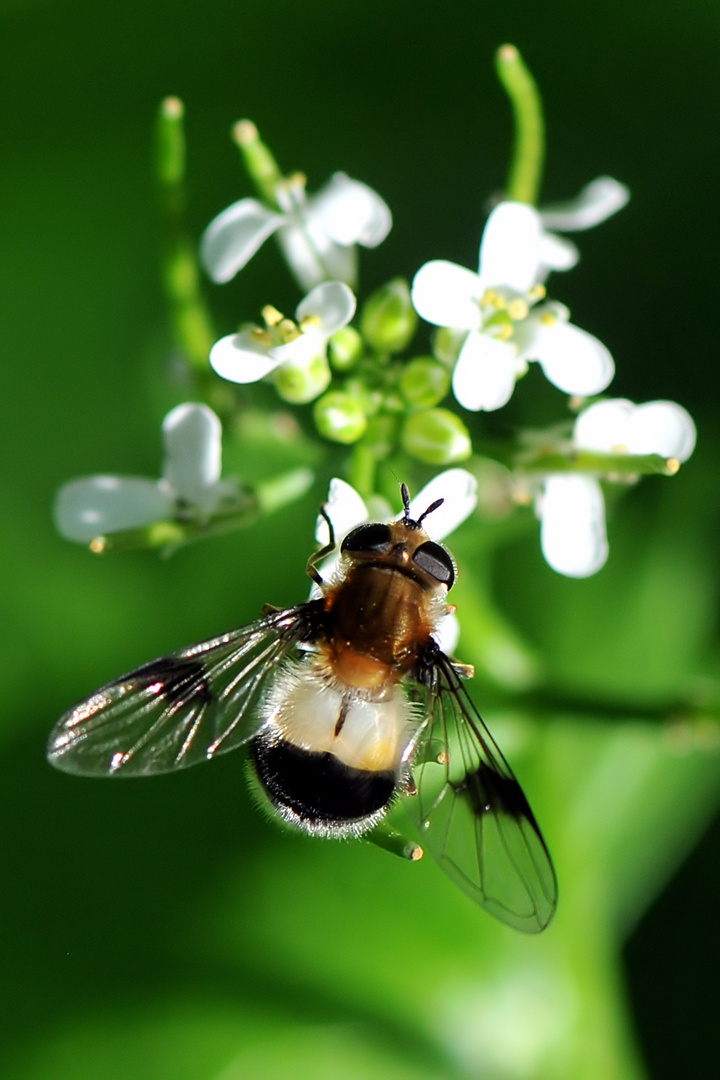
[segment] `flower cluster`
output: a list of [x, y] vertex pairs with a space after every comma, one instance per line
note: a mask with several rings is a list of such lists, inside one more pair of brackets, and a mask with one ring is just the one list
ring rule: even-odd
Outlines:
[[[604, 498], [597, 476], [590, 473], [562, 473], [547, 474], [536, 497], [536, 509], [541, 521], [541, 544], [544, 557], [550, 566], [561, 574], [572, 577], [584, 577], [594, 574], [604, 565], [608, 555]], [[637, 406], [625, 399], [608, 399], [592, 405], [579, 414], [574, 426], [572, 444], [575, 451], [590, 451], [602, 455], [658, 455], [668, 460], [669, 471], [673, 471], [692, 454], [695, 443], [695, 425], [686, 410], [674, 402], [656, 401]]]
[[221, 424], [214, 412], [203, 403], [185, 403], [174, 408], [165, 418], [162, 426], [165, 451], [163, 474], [160, 479], [98, 475], [71, 481], [60, 488], [55, 506], [55, 520], [58, 531], [68, 539], [83, 543], [95, 541], [100, 537], [120, 531], [138, 529], [161, 520], [190, 519], [205, 521], [238, 502], [239, 490], [235, 480], [221, 480]]
[[[388, 236], [393, 220], [384, 199], [364, 183], [337, 171], [318, 192], [308, 196], [303, 174], [283, 174], [251, 121], [240, 121], [232, 131], [259, 196], [238, 199], [214, 218], [200, 241], [200, 261], [214, 282], [226, 283], [239, 273], [272, 235], [304, 295], [291, 318], [268, 302], [258, 322], [244, 322], [233, 332], [210, 336], [208, 376], [225, 380], [225, 394], [208, 398], [223, 401], [229, 420], [238, 417], [243, 404], [231, 388], [268, 380], [286, 406], [313, 406], [303, 414], [305, 426], [313, 425], [329, 455], [344, 447], [346, 472], [360, 491], [334, 481], [329, 505], [354, 523], [363, 519], [380, 489], [379, 471], [405, 478], [415, 462], [443, 468], [468, 460], [470, 472], [454, 468], [441, 473], [446, 509], [431, 520], [435, 530], [455, 499], [464, 516], [474, 509], [475, 490], [467, 494], [483, 436], [480, 417], [466, 415], [496, 411], [508, 405], [519, 381], [535, 363], [572, 409], [575, 425], [553, 422], [536, 440], [542, 451], [528, 455], [524, 433], [504, 447], [494, 444], [490, 453], [505, 468], [515, 503], [533, 503], [539, 519], [542, 555], [554, 570], [572, 578], [597, 573], [609, 555], [602, 483], [634, 480], [649, 472], [671, 473], [692, 454], [696, 431], [688, 412], [670, 401], [637, 406], [623, 399], [602, 399], [615, 375], [615, 360], [601, 340], [573, 322], [566, 306], [547, 292], [550, 274], [571, 270], [579, 261], [579, 250], [566, 235], [599, 225], [628, 203], [628, 188], [609, 176], [599, 177], [568, 201], [534, 208], [527, 192], [510, 191], [490, 212], [482, 234], [477, 271], [446, 260], [430, 259], [409, 282], [395, 277], [359, 304], [357, 298], [357, 247], [374, 248]], [[256, 484], [220, 479], [220, 420], [206, 405], [187, 403], [173, 410], [163, 422], [166, 458], [161, 480], [100, 476], [74, 481], [60, 491], [55, 512], [61, 534], [80, 543], [169, 522], [186, 528], [173, 543], [211, 532], [218, 523], [243, 524], [248, 505], [276, 505], [305, 491], [313, 477], [279, 478], [284, 495], [263, 501]], [[432, 344], [414, 352], [413, 342], [422, 320], [434, 327]], [[178, 299], [187, 326], [188, 295]]]

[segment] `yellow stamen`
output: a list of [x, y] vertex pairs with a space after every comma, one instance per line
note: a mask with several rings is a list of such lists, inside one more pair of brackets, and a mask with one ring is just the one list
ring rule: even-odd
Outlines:
[[521, 321], [527, 317], [529, 310], [528, 302], [521, 298], [516, 298], [508, 303], [507, 308], [510, 318], [515, 321]]
[[284, 315], [276, 308], [272, 305], [267, 305], [262, 309], [261, 313], [267, 327], [272, 327], [277, 325], [284, 319]]
[[676, 458], [670, 458], [666, 460], [666, 467], [670, 475], [677, 473], [680, 467], [680, 461]]
[[510, 339], [513, 335], [513, 328], [511, 324], [506, 324], [498, 327], [494, 335], [498, 340], [503, 341]]
[[293, 321], [289, 319], [283, 319], [281, 323], [278, 325], [277, 329], [281, 335], [284, 342], [288, 343], [295, 340], [301, 336], [301, 331]]
[[100, 554], [104, 552], [107, 542], [105, 536], [99, 536], [90, 541], [89, 546], [90, 551], [95, 554]]
[[489, 306], [494, 308], [497, 310], [503, 310], [507, 305], [506, 299], [503, 295], [499, 293], [493, 288], [488, 288], [481, 299], [481, 304], [484, 306]]
[[258, 327], [252, 327], [250, 333], [253, 340], [266, 347], [272, 347], [274, 343], [273, 337], [269, 330]]
[[557, 315], [551, 312], [544, 312], [540, 317], [540, 321], [543, 325], [547, 327], [551, 327], [555, 325], [558, 321]]
[[306, 332], [311, 329], [321, 327], [321, 320], [319, 316], [311, 314], [303, 317], [300, 323], [301, 332]]
[[531, 302], [536, 302], [545, 298], [547, 290], [543, 284], [538, 283], [532, 286], [528, 293], [528, 296]]

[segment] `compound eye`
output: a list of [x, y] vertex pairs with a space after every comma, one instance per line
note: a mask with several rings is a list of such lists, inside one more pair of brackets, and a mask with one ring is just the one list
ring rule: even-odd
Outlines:
[[427, 541], [417, 548], [413, 556], [413, 560], [418, 567], [440, 583], [444, 584], [449, 591], [454, 582], [455, 572], [452, 558], [447, 550], [439, 544], [432, 541]]
[[374, 553], [386, 553], [390, 550], [391, 542], [391, 532], [388, 525], [381, 523], [369, 523], [357, 527], [349, 532], [342, 542], [341, 552]]

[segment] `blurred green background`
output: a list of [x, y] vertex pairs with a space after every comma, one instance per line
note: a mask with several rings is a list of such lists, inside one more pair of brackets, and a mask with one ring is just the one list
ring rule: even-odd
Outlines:
[[[708, 0], [537, 4], [366, 0], [362, 3], [206, 0], [202, 3], [3, 0], [1, 40], [2, 370], [2, 644], [0, 904], [0, 1073], [9, 1078], [351, 1077], [438, 1077], [467, 1075], [437, 1048], [471, 1026], [492, 1025], [500, 993], [474, 985], [501, 947], [532, 964], [542, 946], [489, 923], [430, 864], [406, 865], [371, 847], [315, 844], [282, 834], [253, 810], [237, 754], [186, 775], [128, 784], [73, 781], [46, 766], [43, 747], [51, 724], [75, 699], [139, 662], [251, 619], [264, 601], [291, 604], [306, 594], [304, 571], [320, 490], [256, 528], [185, 550], [167, 562], [145, 553], [97, 560], [54, 534], [50, 514], [54, 492], [65, 479], [89, 473], [159, 474], [161, 417], [176, 400], [161, 379], [170, 344], [159, 273], [160, 224], [151, 167], [153, 118], [159, 99], [172, 92], [186, 101], [192, 230], [249, 189], [227, 134], [234, 119], [252, 117], [286, 169], [302, 168], [313, 191], [337, 168], [376, 187], [395, 212], [392, 235], [361, 263], [366, 288], [441, 256], [474, 265], [487, 197], [503, 185], [511, 134], [509, 110], [493, 75], [493, 51], [506, 39], [518, 44], [539, 82], [549, 119], [545, 200], [567, 197], [598, 174], [611, 173], [633, 191], [629, 207], [601, 228], [579, 236], [582, 265], [553, 283], [578, 323], [604, 340], [617, 358], [616, 396], [678, 399], [698, 421], [699, 449], [675, 481], [647, 480], [611, 519], [611, 564], [592, 582], [562, 581], [543, 565], [534, 529], [504, 550], [493, 577], [502, 607], [543, 655], [553, 689], [585, 711], [602, 699], [602, 721], [655, 722], [692, 688], [712, 688], [719, 676], [716, 626], [718, 434], [717, 208], [719, 8]], [[635, 928], [624, 953], [630, 1013], [651, 1077], [717, 1077], [718, 930], [720, 831], [713, 827]], [[269, 301], [293, 309], [295, 288], [269, 245], [229, 287], [212, 290], [222, 332]], [[526, 786], [538, 811], [581, 782], [573, 760], [554, 757], [558, 792]], [[534, 1076], [533, 1067], [514, 1049], [504, 1069], [489, 1062], [479, 1076]], [[547, 991], [548, 1027], [571, 1005]], [[461, 567], [474, 553], [467, 536], [456, 545]], [[610, 813], [615, 797], [611, 771], [604, 797]], [[676, 841], [668, 834], [668, 874]], [[588, 934], [597, 911], [587, 903]]]

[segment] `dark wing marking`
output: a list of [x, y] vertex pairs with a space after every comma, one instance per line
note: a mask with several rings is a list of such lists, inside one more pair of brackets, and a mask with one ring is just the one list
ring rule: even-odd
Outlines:
[[481, 718], [448, 657], [434, 648], [422, 681], [429, 721], [419, 737], [413, 773], [418, 793], [404, 802], [420, 833], [422, 843], [451, 878], [476, 902], [504, 923], [526, 932], [539, 932], [549, 924], [557, 904], [557, 881], [549, 852], [524, 793]]
[[125, 775], [154, 774], [178, 770], [239, 747], [255, 734], [261, 722], [256, 706], [264, 679], [301, 640], [310, 640], [319, 602], [312, 602], [272, 613], [240, 629], [175, 652], [147, 664], [108, 684], [64, 715], [53, 730], [48, 747], [49, 762], [63, 770], [84, 775]]

